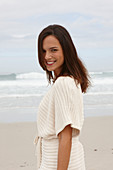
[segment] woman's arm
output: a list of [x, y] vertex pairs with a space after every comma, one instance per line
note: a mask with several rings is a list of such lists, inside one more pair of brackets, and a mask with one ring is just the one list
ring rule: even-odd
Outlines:
[[59, 138], [59, 142], [58, 155], [58, 159], [57, 170], [66, 170], [68, 169], [68, 165], [69, 163], [71, 150], [72, 140], [72, 129], [70, 125], [67, 126], [63, 129], [64, 130], [60, 132], [58, 136]]

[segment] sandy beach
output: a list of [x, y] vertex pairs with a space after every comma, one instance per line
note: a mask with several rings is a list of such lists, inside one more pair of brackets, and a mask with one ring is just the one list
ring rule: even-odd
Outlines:
[[[36, 122], [23, 122], [21, 123], [0, 123], [0, 170], [36, 170], [36, 163], [35, 148], [33, 142], [36, 132]], [[113, 170], [113, 131], [112, 133], [113, 125], [113, 116], [106, 116], [102, 117], [91, 117], [85, 118], [83, 129], [81, 133], [80, 140], [84, 146], [85, 154], [86, 170]]]

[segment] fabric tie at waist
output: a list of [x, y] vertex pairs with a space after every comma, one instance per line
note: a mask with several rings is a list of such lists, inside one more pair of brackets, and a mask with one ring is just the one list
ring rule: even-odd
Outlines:
[[[36, 149], [35, 154], [37, 157], [37, 168], [40, 168], [41, 159], [42, 155], [42, 138], [44, 139], [47, 139], [45, 138], [39, 136], [36, 136], [34, 140], [34, 144], [36, 145]], [[78, 137], [74, 136], [73, 136], [73, 140], [75, 141], [79, 141], [79, 137], [77, 136]], [[49, 140], [49, 139], [53, 139], [53, 137], [49, 137], [51, 138], [47, 138]], [[54, 137], [55, 138], [56, 140], [56, 137]], [[57, 138], [57, 139], [58, 139], [59, 138]]]
[[34, 140], [34, 144], [36, 145], [36, 150], [35, 155], [36, 155], [38, 159], [37, 160], [37, 167], [39, 168], [40, 167], [41, 155], [41, 143], [42, 137], [36, 136]]

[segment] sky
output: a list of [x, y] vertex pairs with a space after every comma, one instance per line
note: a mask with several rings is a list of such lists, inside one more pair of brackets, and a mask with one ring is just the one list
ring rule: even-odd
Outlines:
[[79, 56], [89, 71], [109, 71], [113, 70], [113, 1], [111, 0], [68, 0], [59, 0], [55, 1], [51, 0], [16, 0], [0, 0], [0, 74], [18, 73], [35, 72], [43, 72], [38, 63], [37, 48], [37, 38], [41, 30], [45, 27], [51, 24], [59, 24], [65, 27], [69, 32], [73, 40]]

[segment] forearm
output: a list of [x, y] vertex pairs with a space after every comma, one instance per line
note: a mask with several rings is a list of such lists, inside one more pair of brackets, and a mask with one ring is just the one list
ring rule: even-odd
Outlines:
[[68, 139], [70, 140], [63, 140], [59, 141], [58, 155], [58, 159], [57, 170], [67, 170], [68, 168], [70, 157], [71, 150], [72, 140]]

